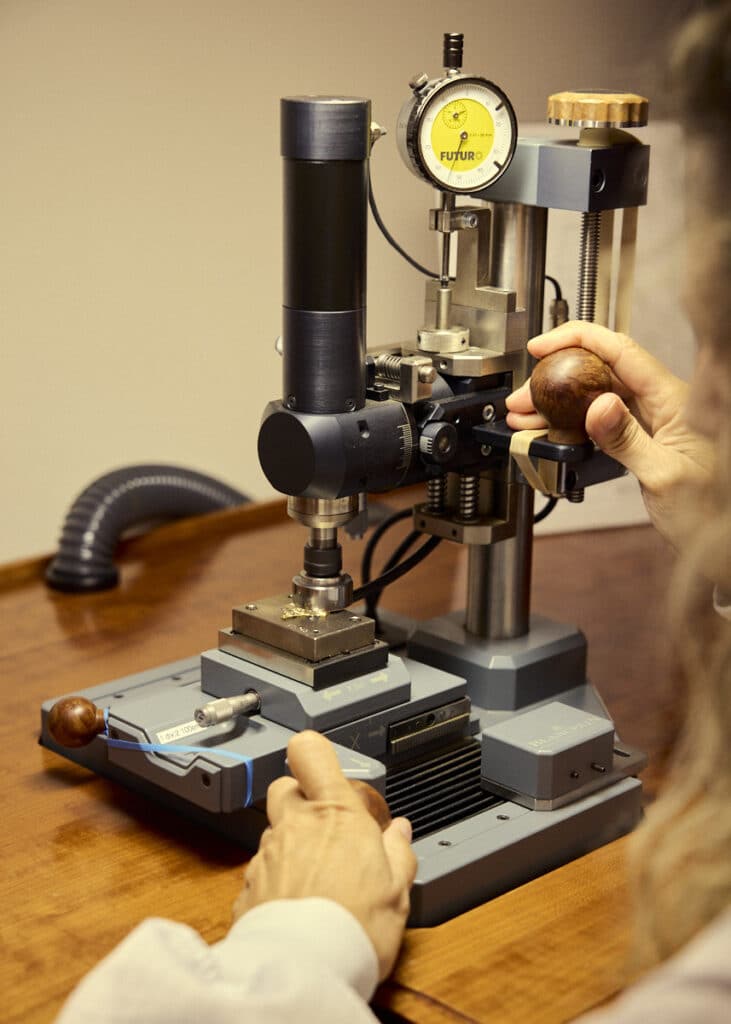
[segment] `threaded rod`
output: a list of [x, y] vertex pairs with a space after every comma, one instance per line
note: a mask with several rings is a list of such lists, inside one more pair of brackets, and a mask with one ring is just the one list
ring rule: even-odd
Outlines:
[[594, 321], [595, 315], [600, 237], [601, 214], [597, 212], [582, 213], [579, 273], [577, 308], [578, 319], [588, 321]]

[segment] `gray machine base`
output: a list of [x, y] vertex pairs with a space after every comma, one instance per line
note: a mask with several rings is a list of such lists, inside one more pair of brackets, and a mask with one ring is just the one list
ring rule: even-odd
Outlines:
[[[87, 748], [59, 748], [47, 730], [47, 717], [57, 698], [43, 703], [41, 742], [51, 750], [168, 806], [199, 825], [206, 826], [253, 850], [266, 823], [265, 794], [271, 780], [286, 772], [287, 740], [300, 728], [317, 728], [333, 740], [345, 774], [369, 781], [384, 793], [401, 766], [389, 751], [390, 727], [471, 697], [471, 716], [460, 737], [446, 737], [445, 743], [477, 744], [475, 736], [528, 710], [555, 707], [553, 702], [610, 720], [599, 697], [583, 677], [582, 635], [536, 620], [529, 645], [519, 641], [514, 658], [518, 673], [510, 669], [507, 649], [499, 653], [493, 687], [484, 671], [485, 653], [477, 643], [468, 654], [476, 664], [466, 664], [462, 645], [457, 675], [421, 661], [389, 657], [388, 669], [318, 692], [218, 650], [78, 692], [108, 710], [109, 736], [132, 742], [196, 745], [196, 754], [116, 748], [99, 736]], [[515, 799], [492, 799], [492, 805], [428, 832], [413, 842], [419, 865], [412, 895], [411, 926], [435, 925], [631, 830], [641, 818], [641, 785], [634, 776], [644, 758], [614, 742], [614, 763], [603, 778], [578, 787], [567, 804], [534, 810]], [[252, 687], [263, 695], [263, 715], [199, 730], [193, 720], [193, 709], [211, 698], [232, 695]], [[436, 654], [429, 654], [422, 629], [411, 646], [426, 660], [447, 662], [454, 624], [448, 620], [431, 633]], [[549, 665], [546, 691], [535, 690], [533, 663], [547, 652]], [[481, 704], [490, 689], [499, 695], [497, 708]], [[248, 765], [222, 754], [227, 750], [250, 759]], [[430, 757], [433, 745], [417, 756]], [[498, 785], [492, 792], [505, 796]]]

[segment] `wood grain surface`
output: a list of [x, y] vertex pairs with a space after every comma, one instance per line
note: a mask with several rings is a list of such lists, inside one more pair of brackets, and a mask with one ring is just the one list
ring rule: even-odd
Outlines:
[[[43, 560], [0, 568], [0, 625], [3, 713], [0, 723], [0, 767], [3, 783], [1, 963], [4, 1019], [10, 1024], [50, 1022], [73, 985], [140, 920], [161, 914], [190, 924], [211, 942], [225, 935], [247, 854], [241, 849], [37, 746], [40, 701], [215, 647], [218, 628], [228, 622], [232, 605], [285, 590], [301, 559], [304, 530], [287, 520], [282, 502], [214, 514], [168, 526], [123, 545], [121, 587], [97, 595], [70, 596], [49, 591], [42, 582]], [[564, 1021], [613, 994], [621, 985], [629, 929], [622, 840], [437, 928], [411, 931], [393, 979], [379, 991], [376, 1001], [396, 1018], [418, 1021]], [[650, 797], [661, 774], [661, 754], [672, 732], [676, 704], [663, 662], [662, 602], [669, 575], [669, 552], [648, 527], [539, 539], [534, 552], [534, 610], [579, 625], [588, 636], [590, 673], [616, 719], [622, 739], [649, 752], [652, 764], [645, 777]], [[444, 542], [427, 561], [386, 591], [383, 605], [424, 619], [462, 604], [465, 553]], [[345, 566], [357, 577], [361, 544], [344, 541]], [[409, 528], [393, 531], [393, 545]]]

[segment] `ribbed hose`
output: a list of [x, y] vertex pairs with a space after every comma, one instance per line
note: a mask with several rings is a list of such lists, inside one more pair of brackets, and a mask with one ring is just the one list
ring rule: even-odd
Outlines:
[[121, 468], [99, 477], [78, 496], [66, 515], [57, 553], [46, 571], [46, 583], [55, 589], [75, 593], [106, 589], [118, 585], [119, 574], [113, 560], [115, 549], [124, 531], [143, 524], [192, 516], [247, 503], [249, 499], [238, 491], [208, 476], [188, 469], [166, 465], [137, 465]]

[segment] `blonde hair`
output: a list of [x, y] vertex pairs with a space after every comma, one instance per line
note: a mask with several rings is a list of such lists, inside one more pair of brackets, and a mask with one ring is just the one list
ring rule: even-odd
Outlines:
[[707, 346], [724, 395], [718, 417], [716, 472], [700, 502], [694, 494], [695, 540], [679, 560], [672, 586], [670, 620], [672, 635], [677, 638], [675, 654], [685, 689], [684, 717], [662, 794], [633, 838], [632, 867], [636, 891], [638, 954], [644, 964], [670, 956], [731, 903], [731, 623], [713, 611], [713, 583], [731, 596], [731, 307], [731, 225], [729, 219], [731, 68], [731, 1], [723, 0], [690, 19], [679, 37], [674, 54], [673, 75], [681, 94], [680, 104], [689, 138], [704, 171], [695, 219], [694, 283], [689, 297], [701, 347]]

